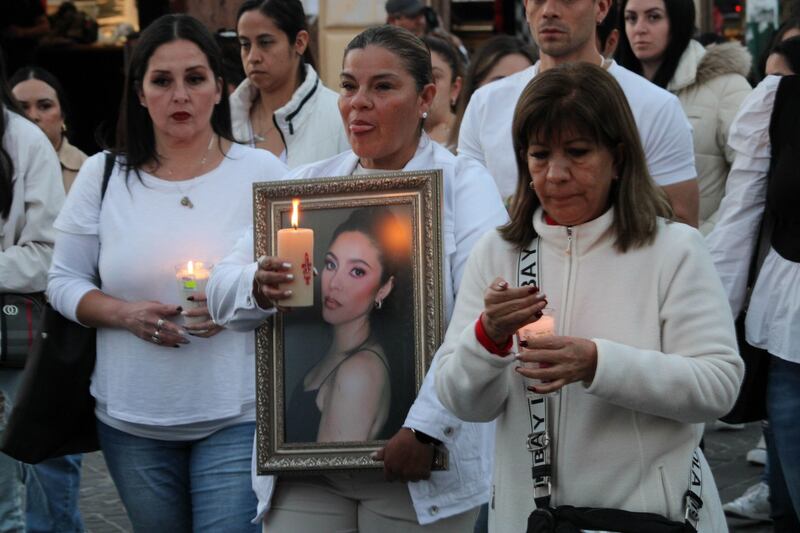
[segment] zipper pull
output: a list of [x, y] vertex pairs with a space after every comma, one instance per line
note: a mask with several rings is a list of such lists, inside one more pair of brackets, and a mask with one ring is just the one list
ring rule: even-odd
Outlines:
[[573, 235], [572, 228], [570, 227], [566, 227], [567, 237], [568, 238], [567, 242], [567, 246], [565, 250], [565, 254], [567, 255], [571, 255], [572, 235]]

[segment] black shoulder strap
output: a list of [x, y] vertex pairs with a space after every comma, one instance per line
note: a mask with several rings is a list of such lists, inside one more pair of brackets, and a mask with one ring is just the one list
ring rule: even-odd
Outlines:
[[110, 178], [112, 172], [115, 164], [115, 155], [111, 152], [105, 152], [105, 163], [104, 168], [103, 179], [101, 187], [101, 203], [106, 192]]

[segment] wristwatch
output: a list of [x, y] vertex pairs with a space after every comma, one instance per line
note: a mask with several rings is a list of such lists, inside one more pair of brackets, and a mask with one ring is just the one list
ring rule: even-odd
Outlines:
[[423, 432], [410, 427], [405, 426], [414, 434], [417, 441], [421, 443], [436, 446], [443, 444], [441, 441]]

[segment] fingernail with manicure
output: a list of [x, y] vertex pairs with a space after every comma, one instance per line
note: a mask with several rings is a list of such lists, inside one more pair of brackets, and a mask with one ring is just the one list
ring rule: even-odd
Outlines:
[[290, 269], [292, 267], [291, 263], [286, 262], [281, 264], [282, 268], [286, 269]]
[[182, 312], [183, 310], [182, 306], [178, 306], [176, 309], [177, 312]]
[[293, 274], [287, 274], [286, 277], [287, 280], [293, 280], [294, 278]]
[[518, 343], [519, 346], [522, 347], [528, 347], [528, 342], [525, 340], [520, 340]]
[[540, 289], [536, 286], [531, 286], [528, 291], [530, 294], [534, 294], [538, 292], [539, 290]]

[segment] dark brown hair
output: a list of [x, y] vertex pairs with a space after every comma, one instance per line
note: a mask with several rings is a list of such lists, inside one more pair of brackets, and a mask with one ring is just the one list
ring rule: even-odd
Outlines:
[[665, 194], [654, 182], [649, 174], [637, 127], [623, 91], [613, 77], [601, 67], [582, 62], [564, 64], [547, 70], [537, 75], [527, 86], [518, 100], [514, 115], [512, 134], [518, 170], [518, 186], [511, 208], [511, 221], [499, 230], [505, 240], [520, 247], [528, 245], [536, 235], [532, 223], [534, 214], [540, 206], [539, 197], [530, 189], [531, 177], [527, 163], [529, 146], [534, 141], [557, 139], [567, 132], [579, 133], [616, 155], [616, 168], [619, 176], [614, 180], [609, 193], [609, 202], [614, 211], [613, 230], [616, 238], [615, 246], [622, 252], [651, 243], [657, 233], [657, 216], [671, 218], [672, 212]]
[[433, 79], [430, 52], [426, 45], [409, 31], [399, 27], [390, 25], [382, 25], [366, 29], [351, 40], [345, 49], [343, 59], [347, 57], [348, 53], [355, 49], [363, 49], [371, 45], [383, 48], [399, 57], [406, 70], [414, 79], [418, 93], [421, 93], [426, 85], [433, 83]]
[[126, 159], [123, 167], [127, 176], [132, 169], [139, 176], [139, 167], [150, 161], [160, 162], [155, 145], [155, 136], [152, 119], [148, 110], [141, 105], [138, 96], [138, 91], [142, 84], [151, 57], [160, 46], [179, 40], [186, 40], [195, 44], [207, 58], [211, 70], [215, 79], [222, 80], [220, 102], [215, 105], [210, 121], [212, 129], [220, 139], [233, 140], [227, 86], [223, 79], [222, 54], [213, 36], [203, 24], [191, 16], [180, 14], [171, 14], [162, 16], [150, 24], [141, 34], [133, 49], [127, 70], [123, 96], [122, 111], [118, 124], [116, 142], [112, 151], [118, 154], [124, 154]]

